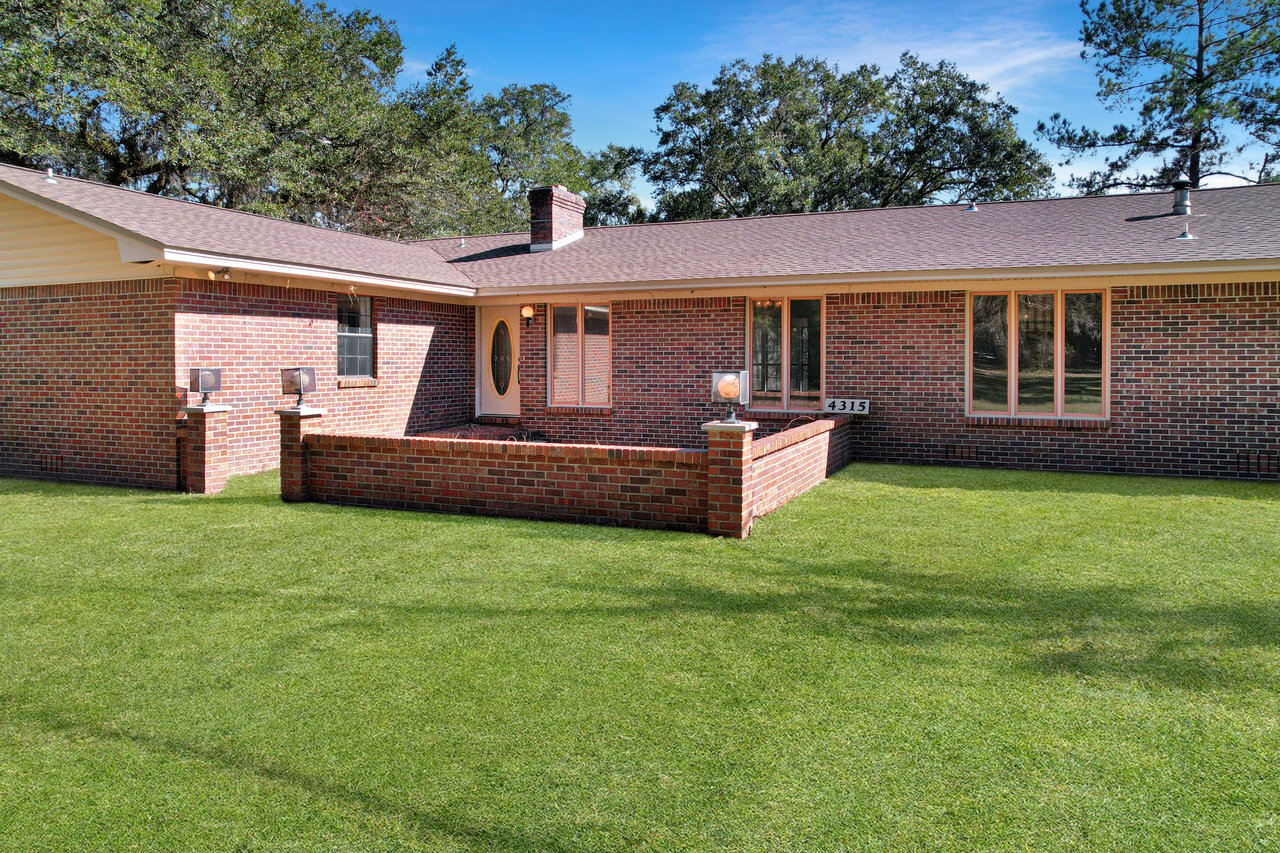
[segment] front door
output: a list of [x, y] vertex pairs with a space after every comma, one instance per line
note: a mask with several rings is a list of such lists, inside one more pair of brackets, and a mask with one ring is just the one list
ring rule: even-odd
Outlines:
[[484, 306], [479, 310], [478, 349], [479, 415], [519, 417], [520, 412], [520, 399], [517, 372], [518, 356], [519, 306]]

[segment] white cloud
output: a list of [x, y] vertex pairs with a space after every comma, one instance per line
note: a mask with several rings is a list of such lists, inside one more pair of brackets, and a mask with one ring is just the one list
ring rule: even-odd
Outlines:
[[947, 8], [936, 2], [905, 0], [892, 4], [850, 0], [800, 5], [756, 4], [745, 6], [742, 15], [722, 30], [708, 37], [691, 61], [713, 71], [721, 63], [740, 57], [753, 59], [766, 52], [785, 57], [800, 54], [833, 60], [847, 70], [863, 63], [876, 63], [887, 69], [895, 68], [899, 54], [909, 49], [931, 63], [945, 58], [956, 63], [961, 70], [1011, 99], [1038, 98], [1039, 83], [1078, 65], [1079, 42], [1074, 38], [1052, 30], [1037, 12], [1037, 4], [991, 2], [954, 4]]

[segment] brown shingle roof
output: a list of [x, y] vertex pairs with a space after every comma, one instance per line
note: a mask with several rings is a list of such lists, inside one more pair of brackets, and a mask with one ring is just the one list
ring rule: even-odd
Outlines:
[[[552, 252], [530, 253], [527, 232], [401, 243], [180, 201], [62, 176], [50, 185], [39, 171], [0, 165], [0, 184], [168, 248], [464, 288], [565, 287], [713, 279], [769, 279], [790, 276], [878, 276], [911, 278], [911, 274], [1123, 265], [1271, 261], [1280, 267], [1280, 184], [1192, 192], [1192, 216], [1174, 216], [1171, 192], [981, 204], [976, 212], [965, 212], [963, 205], [910, 207], [586, 229], [584, 239]], [[1186, 222], [1197, 240], [1176, 240]]]
[[312, 267], [321, 269], [472, 288], [472, 284], [460, 270], [444, 262], [428, 243], [402, 243], [307, 225], [128, 190], [91, 181], [56, 176], [57, 183], [47, 183], [42, 172], [0, 164], [0, 183], [168, 248]]
[[[1280, 258], [1280, 185], [1192, 191], [1192, 217], [1173, 216], [1171, 192], [981, 204], [976, 212], [964, 212], [964, 205], [911, 207], [586, 229], [584, 239], [553, 252], [529, 253], [527, 233], [494, 235], [429, 241], [438, 251], [481, 287], [566, 286], [722, 278], [895, 273], [1268, 259]], [[1174, 240], [1188, 221], [1195, 240]]]

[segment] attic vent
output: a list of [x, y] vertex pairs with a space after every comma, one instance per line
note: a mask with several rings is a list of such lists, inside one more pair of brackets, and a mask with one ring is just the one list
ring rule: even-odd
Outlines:
[[1257, 476], [1275, 476], [1280, 475], [1280, 454], [1272, 453], [1240, 453], [1236, 455], [1235, 470], [1236, 475]]
[[61, 474], [65, 473], [65, 456], [57, 453], [40, 453], [38, 456], [38, 465], [40, 472], [50, 474]]

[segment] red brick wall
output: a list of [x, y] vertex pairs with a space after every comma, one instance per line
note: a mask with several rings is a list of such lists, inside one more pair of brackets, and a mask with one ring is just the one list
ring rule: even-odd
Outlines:
[[813, 421], [753, 442], [749, 501], [752, 517], [759, 517], [771, 512], [819, 483], [851, 461], [853, 452], [852, 425], [848, 417]]
[[739, 369], [745, 364], [745, 301], [744, 297], [624, 301], [611, 303], [612, 406], [579, 409], [547, 406], [547, 305], [538, 303], [533, 323], [521, 327], [520, 370], [522, 425], [558, 440], [656, 446], [703, 447], [701, 424], [724, 415], [724, 408], [710, 403], [710, 375], [714, 370]]
[[533, 188], [528, 194], [531, 218], [530, 244], [551, 244], [582, 230], [585, 202], [583, 198], [561, 186]]
[[303, 288], [186, 280], [177, 298], [176, 382], [185, 387], [190, 366], [221, 366], [223, 389], [213, 400], [232, 408], [227, 424], [232, 474], [248, 473], [278, 466], [278, 422], [272, 412], [295, 399], [280, 394], [280, 367], [315, 366], [318, 392], [307, 397], [308, 404], [327, 409], [326, 425], [344, 430], [397, 435], [466, 422], [474, 413], [474, 311], [473, 307], [399, 298], [374, 297], [376, 387], [338, 387], [336, 293]]
[[706, 522], [706, 453], [699, 451], [463, 440], [424, 437], [394, 438], [335, 435], [320, 431], [305, 437], [308, 497], [321, 502], [686, 530], [704, 530]]
[[316, 417], [301, 431], [294, 417], [281, 422], [281, 440], [291, 450], [282, 472], [282, 496], [289, 500], [303, 499], [331, 503], [710, 532], [737, 537], [748, 534], [753, 518], [768, 513], [820, 482], [849, 461], [851, 428], [847, 418], [812, 422], [755, 443], [743, 432], [712, 431], [707, 450], [538, 443], [426, 437], [399, 438], [334, 434]]
[[179, 464], [175, 422], [181, 398], [173, 380], [173, 304], [178, 285], [174, 279], [147, 280], [0, 289], [0, 474], [163, 488], [177, 487]]
[[868, 397], [873, 403], [870, 417], [856, 419], [856, 455], [871, 460], [1216, 477], [1276, 477], [1280, 446], [1280, 284], [1254, 284], [1116, 288], [1111, 291], [1111, 418], [1105, 425], [1051, 424], [965, 417], [965, 293], [959, 292], [844, 294], [827, 296], [827, 394], [840, 397]]

